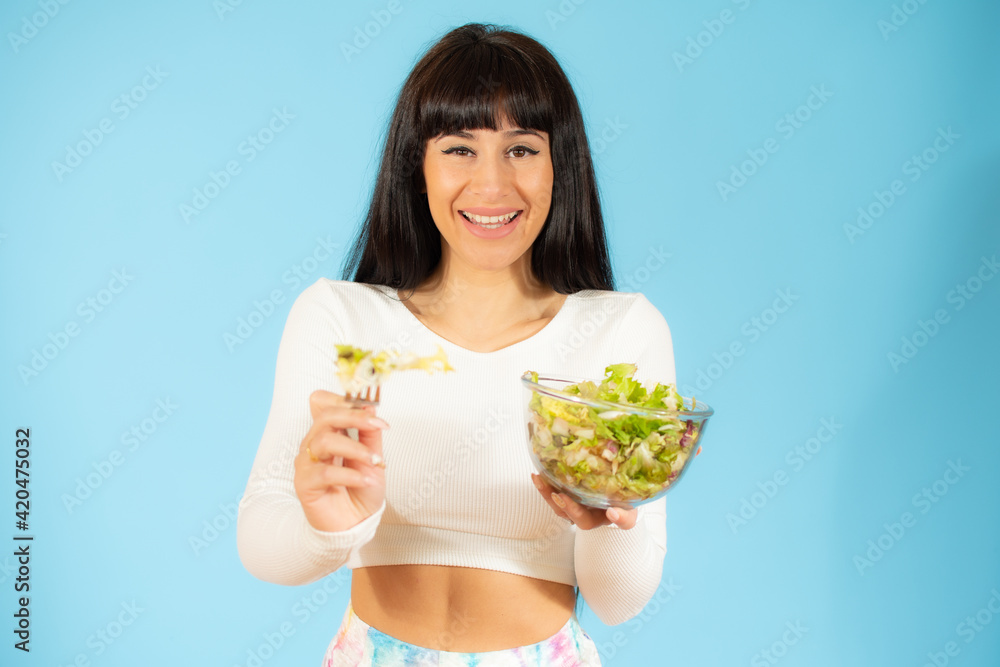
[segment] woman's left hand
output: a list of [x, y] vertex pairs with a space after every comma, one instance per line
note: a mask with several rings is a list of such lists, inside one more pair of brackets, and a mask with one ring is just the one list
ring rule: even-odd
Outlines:
[[552, 507], [556, 514], [575, 524], [579, 529], [586, 530], [610, 524], [614, 524], [623, 529], [630, 529], [635, 526], [637, 518], [637, 508], [628, 509], [616, 508], [610, 508], [603, 510], [584, 506], [576, 502], [563, 493], [557, 493], [540, 475], [532, 474], [532, 480], [544, 499]]

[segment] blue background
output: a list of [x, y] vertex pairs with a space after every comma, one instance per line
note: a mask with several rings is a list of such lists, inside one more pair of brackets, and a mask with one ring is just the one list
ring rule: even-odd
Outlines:
[[[3, 467], [0, 566], [0, 662], [6, 665], [248, 665], [284, 623], [287, 636], [262, 665], [317, 665], [349, 599], [349, 572], [300, 589], [262, 583], [242, 569], [235, 547], [235, 513], [269, 410], [278, 341], [291, 301], [320, 276], [339, 277], [341, 261], [367, 203], [393, 97], [420, 53], [448, 29], [472, 20], [513, 24], [553, 50], [575, 85], [590, 134], [620, 289], [645, 293], [671, 323], [680, 384], [717, 408], [700, 459], [669, 499], [668, 552], [660, 597], [633, 621], [607, 628], [587, 609], [580, 618], [609, 665], [897, 665], [1000, 664], [1000, 573], [1000, 457], [996, 424], [1000, 284], [989, 267], [1000, 252], [1000, 60], [996, 46], [1000, 7], [996, 2], [726, 1], [628, 3], [511, 0], [500, 9], [460, 2], [402, 0], [395, 15], [383, 3], [71, 2], [6, 2], [2, 8], [0, 238]], [[13, 650], [14, 430], [31, 427], [31, 654]], [[196, 216], [180, 212], [232, 160], [239, 169]], [[294, 116], [252, 160], [241, 143], [267, 126], [276, 110]], [[54, 166], [102, 123], [112, 130], [70, 171]], [[350, 58], [341, 49], [375, 18], [392, 18]], [[246, 340], [226, 341], [272, 293]], [[97, 638], [122, 615], [133, 622], [109, 644]], [[859, 207], [872, 211], [872, 223], [855, 228]], [[158, 423], [157, 400], [177, 407]]]

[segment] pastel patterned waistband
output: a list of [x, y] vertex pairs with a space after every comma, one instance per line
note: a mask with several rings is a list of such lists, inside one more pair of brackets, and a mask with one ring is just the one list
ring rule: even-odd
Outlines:
[[601, 667], [600, 658], [595, 644], [578, 623], [575, 614], [555, 635], [534, 644], [505, 650], [473, 653], [462, 653], [429, 649], [398, 640], [368, 625], [357, 616], [349, 602], [340, 627], [324, 656], [323, 667]]

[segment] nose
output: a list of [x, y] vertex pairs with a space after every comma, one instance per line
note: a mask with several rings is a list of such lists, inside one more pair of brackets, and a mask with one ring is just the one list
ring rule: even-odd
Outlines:
[[497, 201], [505, 197], [511, 188], [512, 179], [511, 166], [507, 164], [501, 155], [492, 156], [487, 155], [478, 158], [475, 162], [469, 186], [472, 193], [487, 201]]

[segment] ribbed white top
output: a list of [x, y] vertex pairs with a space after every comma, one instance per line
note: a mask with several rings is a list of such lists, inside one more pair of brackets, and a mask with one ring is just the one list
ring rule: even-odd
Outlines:
[[[532, 484], [526, 432], [527, 393], [519, 379], [526, 369], [600, 380], [608, 363], [634, 362], [639, 367], [635, 377], [645, 382], [674, 382], [675, 373], [670, 332], [662, 315], [642, 294], [589, 290], [570, 295], [550, 323], [528, 339], [491, 353], [474, 352], [454, 344], [431, 331], [408, 310], [392, 288], [322, 278], [304, 290], [292, 305], [279, 347], [272, 404], [245, 493], [239, 504], [237, 537], [240, 558], [249, 572], [261, 580], [287, 585], [309, 584], [338, 569], [395, 564], [436, 564], [490, 569], [579, 586], [586, 602], [606, 625], [619, 624], [638, 614], [659, 587], [666, 550], [666, 498], [639, 506], [638, 524], [627, 531], [612, 525], [584, 531], [555, 515]], [[386, 501], [375, 514], [345, 532], [322, 532], [309, 525], [293, 488], [293, 460], [311, 423], [309, 396], [316, 388], [342, 393], [335, 371], [336, 342], [374, 350], [392, 348], [430, 355], [441, 344], [456, 372], [431, 374], [413, 370], [394, 374], [383, 384], [378, 415], [392, 426], [382, 434], [386, 464]]]

